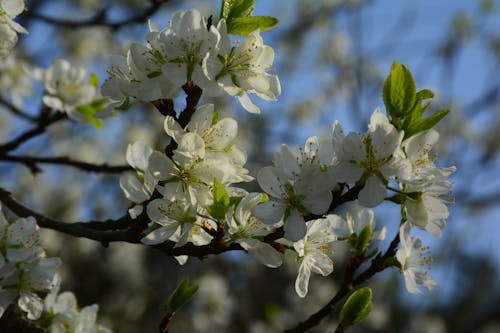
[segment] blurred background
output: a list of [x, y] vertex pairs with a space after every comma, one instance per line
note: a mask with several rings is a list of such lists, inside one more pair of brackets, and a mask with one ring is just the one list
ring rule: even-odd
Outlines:
[[[457, 165], [450, 219], [441, 239], [419, 234], [431, 248], [433, 257], [432, 272], [438, 284], [436, 289], [423, 295], [411, 295], [405, 289], [403, 279], [395, 269], [383, 271], [368, 283], [374, 291], [374, 308], [367, 320], [349, 330], [355, 332], [500, 333], [500, 251], [497, 246], [500, 230], [500, 0], [389, 1], [385, 0], [257, 0], [255, 15], [271, 15], [281, 19], [278, 27], [263, 34], [264, 42], [273, 47], [276, 55], [274, 72], [280, 76], [283, 92], [277, 103], [257, 102], [263, 111], [260, 115], [247, 114], [233, 98], [220, 98], [215, 101], [219, 111], [240, 120], [239, 137], [249, 156], [248, 167], [254, 176], [260, 167], [271, 164], [273, 154], [283, 142], [294, 147], [303, 145], [307, 136], [328, 134], [335, 119], [340, 120], [346, 131], [364, 131], [374, 108], [383, 106], [381, 95], [383, 82], [394, 59], [409, 67], [416, 79], [418, 89], [428, 88], [437, 93], [430, 111], [448, 108], [453, 110], [438, 127], [442, 137], [436, 150], [441, 166]], [[64, 236], [44, 229], [42, 238], [50, 256], [60, 256], [64, 263], [60, 270], [64, 280], [61, 290], [74, 290], [81, 306], [96, 303], [100, 306], [99, 321], [120, 333], [156, 332], [162, 317], [160, 306], [185, 275], [200, 284], [200, 289], [193, 300], [174, 317], [170, 332], [279, 332], [321, 308], [336, 292], [342, 273], [324, 277], [313, 276], [308, 296], [302, 300], [293, 291], [297, 268], [292, 257], [279, 269], [266, 268], [245, 254], [229, 254], [189, 260], [185, 266], [155, 250], [131, 244], [112, 244], [105, 249], [100, 243]], [[85, 21], [105, 9], [108, 22], [117, 22], [147, 12], [150, 2], [142, 0], [56, 0], [26, 2], [28, 10], [16, 19], [31, 32], [21, 37], [13, 55], [0, 66], [0, 141], [5, 142], [30, 127], [30, 123], [4, 110], [5, 100], [34, 115], [40, 109], [42, 86], [28, 78], [26, 72], [36, 67], [47, 68], [55, 58], [63, 57], [85, 66], [105, 81], [110, 54], [123, 54], [132, 41], [143, 43], [148, 23], [142, 22], [115, 27], [83, 24], [79, 27], [49, 23], [40, 16], [70, 21]], [[35, 210], [64, 221], [117, 218], [124, 214], [129, 204], [121, 192], [117, 174], [93, 174], [62, 166], [42, 165], [42, 171], [37, 173], [19, 164], [0, 162], [0, 186], [15, 194], [16, 198]], [[125, 164], [126, 145], [140, 140], [160, 150], [166, 143], [162, 116], [149, 105], [137, 103], [128, 111], [106, 120], [103, 130], [67, 121], [51, 126], [48, 133], [20, 147], [15, 153], [42, 156], [65, 156], [96, 163]], [[219, 1], [190, 1], [170, 0], [150, 16], [162, 28], [167, 26], [172, 12], [177, 9], [199, 8], [207, 17], [219, 13]], [[383, 204], [377, 211], [377, 222], [388, 226], [388, 239], [393, 239], [399, 221], [397, 207]], [[334, 332], [337, 316], [330, 316], [311, 332]], [[336, 255], [336, 271], [343, 272], [342, 248]], [[178, 110], [184, 107], [183, 95], [174, 103]], [[256, 183], [246, 189], [258, 190]]]

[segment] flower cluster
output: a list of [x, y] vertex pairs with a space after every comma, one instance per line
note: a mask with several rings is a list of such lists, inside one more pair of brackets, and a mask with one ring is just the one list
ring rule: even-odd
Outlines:
[[71, 333], [75, 332], [88, 333], [112, 333], [111, 329], [96, 323], [98, 307], [99, 306], [95, 304], [79, 309], [75, 295], [70, 290], [59, 294], [59, 287], [57, 286], [47, 296], [44, 301], [44, 305], [42, 315], [39, 321], [40, 326], [46, 329], [51, 333]]
[[22, 13], [25, 7], [24, 0], [0, 0], [0, 59], [7, 57], [11, 50], [16, 44], [18, 40], [17, 34], [20, 33], [27, 34], [28, 32], [25, 28], [13, 20], [15, 17]]
[[151, 231], [142, 241], [147, 244], [157, 244], [168, 240], [175, 241], [179, 247], [189, 241], [197, 245], [205, 245], [213, 238], [206, 230], [216, 230], [218, 225], [206, 217], [214, 201], [214, 188], [216, 183], [224, 187], [234, 183], [247, 182], [254, 179], [248, 175], [248, 170], [243, 167], [246, 162], [246, 154], [234, 144], [238, 129], [236, 121], [232, 118], [219, 118], [218, 113], [214, 111], [213, 105], [207, 104], [197, 108], [189, 124], [185, 129], [181, 128], [173, 117], [167, 116], [164, 123], [165, 131], [177, 145], [171, 159], [164, 154], [140, 143], [131, 144], [127, 151], [127, 161], [137, 171], [137, 175], [125, 174], [120, 181], [120, 185], [128, 199], [137, 204], [129, 211], [134, 218], [143, 212], [142, 203], [151, 198], [156, 189], [161, 197], [148, 202], [146, 213], [155, 224]]
[[108, 71], [110, 78], [102, 85], [102, 93], [116, 107], [123, 107], [129, 104], [129, 97], [144, 101], [173, 98], [178, 94], [179, 88], [187, 84], [193, 84], [202, 88], [205, 95], [216, 96], [224, 91], [238, 98], [244, 108], [250, 112], [257, 113], [261, 110], [251, 102], [247, 93], [252, 93], [266, 100], [275, 100], [281, 93], [279, 78], [267, 72], [274, 62], [274, 52], [272, 48], [264, 44], [258, 29], [250, 33], [240, 45], [232, 46], [227, 31], [225, 19], [221, 19], [216, 26], [206, 21], [199, 11], [195, 10], [174, 12], [169, 27], [161, 30], [154, 23], [150, 22], [150, 32], [146, 35], [147, 44], [132, 43], [126, 56], [114, 56], [111, 60], [111, 67]]
[[61, 262], [59, 258], [45, 258], [45, 252], [39, 245], [38, 227], [34, 218], [20, 218], [9, 224], [0, 210], [0, 317], [8, 306], [17, 300], [18, 306], [27, 313], [28, 319], [38, 319], [42, 313], [43, 302], [38, 293], [46, 293], [55, 287], [57, 278], [55, 272]]

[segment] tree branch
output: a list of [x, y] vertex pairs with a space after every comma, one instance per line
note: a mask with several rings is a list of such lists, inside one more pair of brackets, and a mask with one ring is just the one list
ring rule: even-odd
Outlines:
[[23, 111], [15, 106], [15, 105], [0, 97], [0, 104], [2, 105], [9, 111], [20, 118], [34, 123], [38, 121], [37, 117], [31, 115]]
[[[145, 235], [143, 233], [146, 228], [149, 220], [145, 212], [135, 219], [132, 219], [129, 215], [125, 215], [116, 220], [99, 221], [79, 222], [70, 223], [60, 221], [47, 217], [28, 208], [13, 198], [9, 192], [0, 187], [0, 202], [8, 208], [19, 217], [34, 217], [39, 227], [55, 230], [68, 235], [85, 238], [101, 242], [105, 247], [111, 242], [125, 242], [138, 244]], [[176, 242], [168, 241], [151, 247], [159, 250], [166, 254], [175, 256], [186, 255], [197, 257], [201, 259], [211, 254], [218, 254], [229, 251], [238, 250], [243, 251], [240, 245], [233, 243], [228, 243], [222, 239], [214, 239], [211, 243], [203, 246], [199, 246], [189, 243], [181, 247], [176, 247]]]
[[74, 160], [66, 156], [58, 157], [43, 157], [33, 156], [11, 155], [4, 154], [6, 155], [0, 155], [0, 161], [21, 163], [35, 172], [40, 171], [38, 164], [49, 164], [70, 166], [84, 171], [100, 173], [120, 173], [126, 171], [134, 171], [129, 165], [116, 165], [114, 166], [106, 164], [97, 164]]
[[64, 119], [67, 119], [67, 114], [58, 112], [52, 116], [47, 118], [41, 118], [36, 126], [30, 130], [29, 130], [12, 140], [4, 144], [0, 145], [0, 154], [4, 154], [7, 152], [15, 149], [25, 142], [32, 138], [42, 134], [45, 132], [46, 128], [52, 124]]
[[127, 25], [146, 22], [150, 16], [154, 15], [160, 8], [163, 4], [168, 2], [169, 0], [150, 0], [150, 6], [142, 12], [135, 15], [116, 22], [107, 22], [108, 11], [108, 7], [103, 7], [91, 17], [87, 19], [79, 21], [68, 20], [46, 16], [39, 13], [27, 11], [26, 16], [54, 25], [61, 26], [68, 28], [81, 28], [95, 26], [105, 26], [113, 30], [117, 30]]

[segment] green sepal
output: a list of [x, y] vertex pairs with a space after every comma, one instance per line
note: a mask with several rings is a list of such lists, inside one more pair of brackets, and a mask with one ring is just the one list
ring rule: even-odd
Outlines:
[[268, 30], [276, 26], [280, 22], [277, 18], [269, 16], [253, 16], [251, 17], [242, 17], [234, 18], [227, 22], [227, 27], [228, 33], [236, 35], [241, 35], [245, 36], [255, 30], [260, 29], [260, 31]]
[[357, 237], [355, 245], [355, 249], [358, 254], [363, 254], [366, 250], [369, 243], [371, 239], [373, 232], [370, 224], [367, 224], [361, 231]]
[[96, 73], [91, 73], [89, 76], [89, 78], [88, 83], [96, 88], [99, 86], [99, 78]]
[[405, 130], [405, 138], [408, 138], [418, 133], [432, 128], [444, 118], [451, 110], [441, 110], [426, 118], [421, 118], [410, 123], [408, 127]]
[[346, 301], [341, 311], [340, 316], [340, 322], [343, 327], [346, 328], [365, 319], [371, 311], [372, 305], [372, 292], [369, 287], [365, 287], [358, 290], [352, 293]]
[[107, 104], [108, 100], [109, 99], [105, 98], [103, 99], [97, 100], [91, 103], [77, 107], [77, 111], [85, 117], [89, 122], [89, 123], [98, 128], [102, 128], [103, 126], [102, 120], [98, 118], [94, 117], [94, 114], [103, 109], [106, 104]]
[[115, 108], [115, 109], [123, 111], [129, 110], [128, 109], [131, 107], [132, 103], [131, 104], [130, 99], [128, 95], [123, 102], [122, 104]]
[[393, 267], [397, 267], [401, 269], [401, 263], [394, 257], [389, 257], [384, 260], [384, 264], [388, 267], [395, 266]]
[[198, 289], [198, 285], [194, 284], [190, 286], [188, 278], [184, 278], [174, 291], [170, 296], [167, 301], [163, 306], [164, 311], [171, 315], [175, 313], [178, 309], [188, 302], [196, 292]]
[[231, 206], [231, 201], [226, 189], [224, 185], [217, 180], [217, 178], [214, 178], [214, 183], [212, 191], [214, 204], [208, 206], [207, 209], [211, 216], [218, 220], [224, 220], [226, 215], [229, 210]]
[[232, 196], [234, 197], [230, 197], [230, 206], [236, 206], [242, 201], [243, 197], [241, 196]]
[[151, 79], [159, 76], [162, 75], [162, 71], [160, 70], [156, 70], [158, 71], [154, 71], [147, 74], [147, 77]]
[[394, 61], [391, 68], [391, 71], [384, 84], [383, 91], [383, 100], [388, 114], [393, 120], [401, 118], [408, 114], [414, 107], [416, 99], [416, 85], [410, 70], [405, 66]]
[[395, 203], [398, 204], [403, 204], [406, 200], [406, 195], [405, 195], [401, 193], [397, 193], [393, 195], [384, 199], [387, 201], [390, 201]]

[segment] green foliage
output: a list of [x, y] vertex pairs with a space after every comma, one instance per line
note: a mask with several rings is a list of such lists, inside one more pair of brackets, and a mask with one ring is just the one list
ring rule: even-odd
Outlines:
[[366, 250], [369, 243], [371, 239], [373, 232], [371, 227], [368, 223], [361, 231], [357, 237], [355, 245], [355, 249], [358, 254], [362, 254], [367, 251]]
[[174, 314], [178, 309], [189, 301], [198, 289], [198, 285], [193, 284], [190, 287], [188, 278], [184, 278], [174, 291], [170, 296], [167, 301], [164, 305], [164, 310], [169, 314]]
[[92, 73], [89, 76], [89, 84], [97, 88], [98, 88], [99, 84], [99, 79], [97, 75], [98, 74]]
[[102, 128], [103, 126], [102, 120], [98, 118], [94, 117], [95, 113], [103, 109], [106, 104], [107, 104], [108, 100], [107, 98], [104, 98], [85, 105], [82, 105], [77, 108], [78, 112], [84, 116], [92, 125], [98, 128]]
[[238, 35], [247, 35], [251, 32], [258, 29], [262, 31], [268, 30], [276, 26], [279, 22], [277, 18], [269, 16], [251, 16], [254, 8], [255, 0], [222, 0], [220, 19], [225, 19], [227, 25], [228, 33]]
[[413, 121], [405, 130], [405, 138], [408, 138], [418, 133], [429, 129], [433, 127], [447, 115], [451, 110], [441, 110], [428, 117], [424, 118], [419, 118]]
[[416, 85], [411, 73], [407, 67], [398, 63], [395, 60], [392, 65], [391, 72], [385, 82], [383, 89], [383, 99], [388, 114], [394, 119], [398, 119], [403, 117], [411, 111], [415, 103], [416, 95]]
[[448, 114], [450, 110], [441, 110], [428, 117], [423, 117], [429, 107], [430, 102], [423, 104], [423, 101], [434, 97], [434, 93], [430, 89], [425, 89], [417, 92], [414, 79], [409, 69], [405, 66], [394, 61], [391, 71], [384, 84], [383, 91], [383, 100], [389, 117], [394, 126], [399, 130], [404, 130], [406, 139], [418, 133], [432, 128]]
[[358, 290], [352, 293], [346, 301], [341, 311], [340, 318], [340, 322], [343, 327], [346, 328], [365, 319], [371, 311], [372, 305], [372, 292], [369, 287], [365, 287]]
[[276, 26], [279, 22], [277, 18], [269, 16], [254, 16], [252, 17], [244, 17], [236, 18], [230, 21], [228, 25], [228, 31], [233, 34], [238, 35], [247, 35], [254, 30], [259, 29], [262, 31], [268, 30]]
[[231, 200], [224, 185], [215, 178], [214, 180], [214, 184], [212, 192], [213, 193], [214, 203], [206, 208], [211, 216], [218, 220], [224, 220], [225, 217], [231, 206]]

